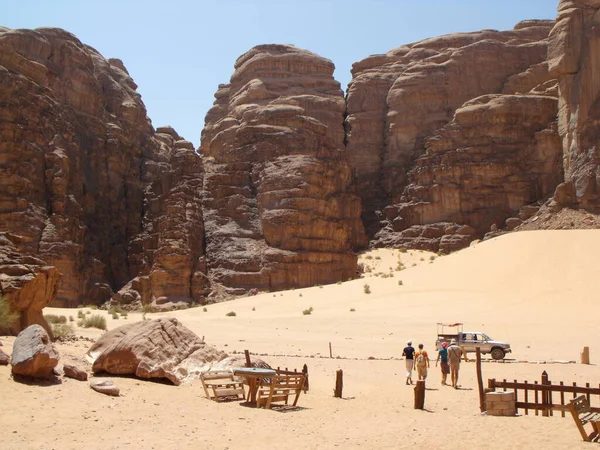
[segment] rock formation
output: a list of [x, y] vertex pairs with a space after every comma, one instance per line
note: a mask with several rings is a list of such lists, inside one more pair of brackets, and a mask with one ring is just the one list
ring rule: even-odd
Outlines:
[[147, 379], [164, 378], [176, 385], [195, 379], [203, 372], [207, 371], [211, 365], [225, 358], [226, 354], [208, 345], [174, 318], [162, 318], [155, 320], [148, 320], [122, 326], [105, 333], [88, 351], [86, 356], [93, 365], [92, 369], [94, 373], [107, 373], [119, 375], [132, 375]]
[[345, 103], [339, 84], [333, 78], [334, 65], [328, 60], [307, 51], [285, 45], [263, 45], [254, 48], [238, 58], [230, 84], [219, 86], [214, 106], [207, 115], [201, 146], [205, 172], [203, 201], [209, 271], [213, 280], [229, 288], [229, 292], [242, 292], [252, 288], [274, 290], [315, 285], [353, 278], [356, 273], [356, 257], [352, 250], [366, 243], [360, 218], [360, 201], [350, 190], [352, 172], [345, 152], [343, 122]]
[[48, 334], [42, 326], [38, 325], [31, 325], [19, 333], [13, 345], [13, 351], [11, 359], [12, 374], [17, 375], [35, 378], [51, 378], [54, 369], [58, 363], [59, 355], [51, 342]]
[[19, 238], [13, 242], [19, 254], [36, 256], [46, 266], [53, 266], [63, 277], [54, 288], [51, 280], [44, 282], [45, 291], [38, 290], [54, 306], [76, 306], [82, 303], [102, 303], [137, 276], [129, 293], [136, 292], [143, 303], [191, 300], [205, 289], [200, 275], [203, 234], [198, 204], [198, 189], [201, 184], [200, 161], [192, 147], [169, 129], [155, 135], [135, 84], [120, 60], [105, 58], [71, 34], [59, 29], [16, 30], [0, 29], [0, 231], [8, 231]]
[[56, 296], [60, 275], [55, 267], [47, 266], [45, 262], [32, 254], [23, 254], [18, 251], [18, 246], [22, 241], [20, 237], [11, 233], [0, 232], [0, 294], [6, 298], [11, 311], [17, 314], [17, 320], [10, 330], [0, 330], [4, 332], [11, 332], [16, 335], [29, 326], [35, 324], [40, 325], [51, 335], [51, 329], [43, 317], [43, 308], [53, 301]]
[[562, 141], [564, 170], [566, 184], [556, 191], [555, 199], [559, 204], [583, 208], [597, 213], [600, 212], [600, 183], [599, 178], [600, 150], [598, 145], [600, 134], [600, 63], [598, 56], [600, 41], [600, 2], [596, 0], [561, 0], [559, 4], [557, 22], [551, 33], [548, 55], [549, 71], [559, 80], [559, 108], [558, 119], [559, 131]]
[[[363, 218], [370, 234], [377, 235], [379, 245], [402, 245], [414, 238], [425, 240], [406, 245], [437, 250], [444, 235], [449, 250], [467, 243], [496, 221], [505, 221], [525, 202], [530, 202], [547, 196], [550, 180], [561, 179], [561, 171], [552, 158], [561, 148], [551, 148], [556, 142], [551, 138], [556, 99], [541, 100], [535, 96], [557, 96], [546, 66], [547, 38], [553, 21], [529, 21], [518, 24], [513, 31], [498, 32], [489, 30], [472, 33], [461, 33], [429, 39], [395, 49], [384, 55], [375, 55], [355, 64], [348, 94], [348, 152], [363, 202]], [[531, 180], [536, 174], [527, 175], [530, 166], [517, 164], [532, 153], [538, 152], [541, 159], [548, 152], [552, 167], [534, 168], [544, 172], [543, 190]], [[491, 186], [506, 184], [508, 179], [515, 185], [505, 187], [506, 193], [494, 198], [489, 196]], [[470, 226], [476, 233], [456, 234], [463, 224]], [[412, 225], [440, 224], [426, 232], [422, 226], [408, 230]], [[522, 177], [530, 180], [528, 188], [518, 185]], [[507, 155], [513, 161], [507, 171], [503, 159]], [[518, 155], [513, 152], [524, 144], [529, 149]], [[479, 186], [486, 186], [487, 192], [469, 192]], [[524, 118], [526, 123], [519, 129], [518, 121]], [[434, 236], [433, 244], [421, 245]], [[484, 112], [485, 120], [477, 119]], [[404, 235], [396, 234], [407, 229]]]

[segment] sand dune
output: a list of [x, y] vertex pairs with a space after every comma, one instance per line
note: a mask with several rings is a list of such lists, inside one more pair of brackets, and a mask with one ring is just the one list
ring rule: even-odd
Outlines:
[[[437, 321], [463, 322], [466, 329], [485, 332], [512, 345], [513, 351], [507, 358], [526, 361], [578, 360], [583, 345], [590, 346], [592, 363], [598, 362], [596, 299], [600, 286], [596, 261], [600, 250], [600, 230], [580, 231], [534, 231], [509, 234], [445, 257], [423, 252], [378, 249], [361, 255], [361, 261], [372, 269], [364, 278], [340, 284], [264, 294], [208, 306], [161, 314], [175, 316], [207, 342], [230, 353], [248, 349], [275, 366], [298, 367], [308, 364], [311, 375], [311, 391], [300, 399], [301, 410], [285, 414], [243, 407], [237, 403], [217, 404], [204, 399], [198, 382], [178, 388], [127, 378], [115, 378], [125, 395], [115, 400], [92, 392], [85, 384], [70, 380], [58, 386], [41, 387], [13, 383], [7, 367], [0, 367], [1, 419], [6, 434], [0, 448], [273, 448], [406, 448], [421, 444], [431, 448], [456, 448], [456, 443], [444, 440], [445, 429], [460, 429], [460, 447], [511, 449], [528, 448], [585, 448], [571, 419], [534, 417], [500, 418], [479, 416], [474, 364], [468, 363], [461, 368], [461, 391], [440, 386], [438, 370], [432, 368], [426, 400], [428, 412], [412, 410], [412, 389], [404, 384], [400, 353], [408, 337], [432, 351]], [[553, 380], [599, 383], [600, 373], [596, 365], [512, 363], [508, 364], [485, 363], [484, 377], [537, 380], [545, 369]], [[90, 344], [83, 341], [59, 345], [64, 360], [78, 361]], [[342, 368], [345, 374], [344, 400], [332, 398], [336, 369]], [[48, 309], [48, 313], [77, 316], [75, 310]], [[78, 335], [98, 336], [98, 330], [77, 330]], [[108, 319], [110, 329], [122, 325], [124, 321]], [[140, 320], [141, 314], [130, 314], [127, 321]], [[13, 339], [2, 338], [9, 351]], [[406, 268], [397, 271], [399, 258]], [[334, 359], [328, 357], [331, 342]], [[311, 315], [301, 313], [312, 306]], [[367, 283], [371, 293], [363, 292]], [[225, 315], [234, 310], [236, 317]]]

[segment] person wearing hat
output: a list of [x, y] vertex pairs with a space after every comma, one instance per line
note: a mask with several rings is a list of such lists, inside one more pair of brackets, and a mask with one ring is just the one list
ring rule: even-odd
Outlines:
[[442, 348], [438, 350], [438, 353], [436, 361], [436, 368], [441, 359], [441, 368], [442, 378], [441, 385], [447, 385], [447, 376], [450, 372], [450, 368], [448, 362], [448, 343], [444, 341], [442, 344]]
[[405, 364], [407, 372], [406, 377], [406, 385], [413, 384], [412, 377], [412, 372], [414, 368], [414, 356], [415, 350], [412, 346], [412, 341], [408, 339], [406, 346], [403, 351], [402, 356], [405, 356]]
[[457, 344], [455, 339], [451, 339], [450, 345], [447, 350], [448, 350], [448, 357], [450, 369], [451, 378], [452, 386], [456, 389], [458, 389], [458, 375], [459, 371], [462, 352], [461, 348]]

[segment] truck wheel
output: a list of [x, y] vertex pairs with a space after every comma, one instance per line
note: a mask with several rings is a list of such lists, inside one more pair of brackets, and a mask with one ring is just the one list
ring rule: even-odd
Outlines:
[[505, 356], [503, 349], [499, 348], [495, 348], [491, 350], [491, 355], [494, 360], [502, 360]]

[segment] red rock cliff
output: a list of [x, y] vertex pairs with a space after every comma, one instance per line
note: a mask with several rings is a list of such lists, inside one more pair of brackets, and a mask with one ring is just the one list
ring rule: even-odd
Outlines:
[[333, 78], [334, 65], [328, 60], [307, 51], [285, 45], [261, 45], [239, 57], [229, 84], [220, 86], [214, 106], [207, 115], [201, 144], [205, 173], [203, 201], [209, 271], [213, 280], [236, 292], [254, 288], [275, 290], [326, 283], [353, 278], [356, 272], [356, 256], [352, 250], [366, 242], [360, 216], [360, 199], [350, 192], [351, 172], [345, 151], [343, 122], [345, 109], [344, 97], [339, 85]]

